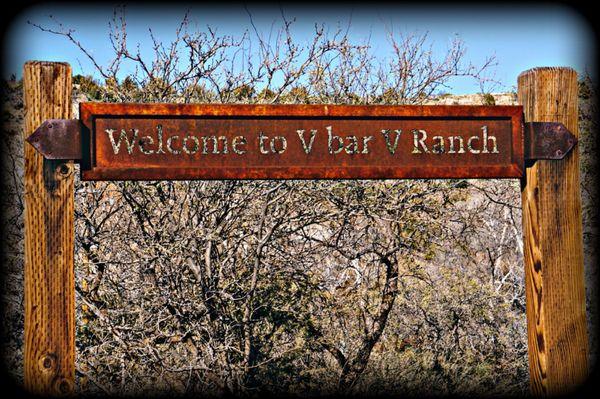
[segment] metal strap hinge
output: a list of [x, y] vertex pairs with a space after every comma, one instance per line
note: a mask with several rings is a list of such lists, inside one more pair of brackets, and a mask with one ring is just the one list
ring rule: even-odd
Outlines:
[[525, 160], [529, 161], [542, 160], [558, 160], [564, 158], [566, 154], [570, 152], [577, 143], [577, 139], [562, 123], [554, 122], [524, 122], [525, 154]]
[[62, 160], [72, 160], [77, 161], [82, 159], [81, 121], [76, 119], [50, 119], [43, 122], [26, 140], [40, 153], [47, 159]]

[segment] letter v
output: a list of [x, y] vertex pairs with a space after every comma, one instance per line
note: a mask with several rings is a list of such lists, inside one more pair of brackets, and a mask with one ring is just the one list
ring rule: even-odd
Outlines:
[[308, 154], [311, 152], [314, 141], [316, 136], [317, 130], [311, 130], [311, 135], [309, 143], [308, 142], [308, 146], [304, 137], [304, 130], [297, 130], [297, 132], [302, 143], [303, 148], [306, 154]]
[[381, 132], [385, 138], [386, 144], [388, 150], [391, 154], [395, 154], [398, 145], [398, 141], [400, 137], [401, 133], [401, 130], [395, 130], [396, 134], [396, 136], [393, 145], [390, 141], [390, 139], [389, 135], [390, 131], [388, 130], [383, 130], [383, 128]]

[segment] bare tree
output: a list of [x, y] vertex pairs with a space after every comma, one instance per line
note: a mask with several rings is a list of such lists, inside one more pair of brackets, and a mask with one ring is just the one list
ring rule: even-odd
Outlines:
[[[513, 182], [486, 184], [460, 181], [320, 181], [76, 182], [77, 373], [82, 391], [111, 393], [200, 392], [216, 394], [302, 393], [306, 394], [384, 392], [400, 389], [415, 393], [472, 393], [484, 388], [496, 393], [521, 392], [526, 384], [522, 297], [522, 276], [518, 268], [518, 192]], [[68, 39], [88, 57], [103, 83], [79, 76], [79, 90], [94, 89], [94, 98], [106, 101], [138, 101], [280, 103], [419, 104], [459, 75], [481, 81], [494, 63], [492, 59], [479, 66], [465, 63], [465, 46], [458, 38], [440, 58], [429, 49], [428, 35], [398, 35], [388, 32], [394, 56], [390, 61], [375, 58], [369, 42], [353, 43], [348, 27], [329, 30], [318, 24], [309, 43], [298, 43], [293, 33], [293, 21], [282, 12], [281, 25], [265, 38], [250, 18], [251, 29], [239, 38], [218, 35], [210, 26], [200, 32], [191, 28], [189, 14], [184, 16], [173, 41], [165, 44], [150, 31], [153, 53], [148, 59], [128, 39], [124, 9], [117, 9], [109, 26], [114, 59], [102, 66], [72, 30], [57, 23], [51, 27], [35, 23], [39, 29]], [[504, 384], [495, 384], [498, 375], [504, 376]]]
[[434, 55], [427, 33], [420, 34], [398, 35], [389, 29], [387, 38], [394, 55], [390, 60], [377, 59], [372, 53], [369, 41], [354, 44], [349, 35], [350, 25], [344, 30], [340, 25], [330, 34], [323, 25], [315, 24], [313, 38], [307, 45], [297, 42], [292, 31], [294, 19], [288, 19], [282, 10], [281, 27], [266, 37], [256, 27], [248, 10], [252, 32], [246, 31], [241, 38], [219, 35], [208, 25], [205, 31], [192, 30], [187, 12], [175, 32], [175, 38], [168, 44], [161, 42], [150, 29], [149, 38], [153, 45], [153, 57], [146, 58], [142, 55], [139, 44], [131, 45], [128, 40], [125, 7], [116, 9], [109, 25], [109, 39], [113, 52], [113, 58], [103, 66], [77, 37], [76, 32], [52, 18], [53, 26], [30, 22], [34, 26], [45, 32], [64, 37], [80, 50], [105, 82], [105, 99], [115, 101], [145, 101], [259, 102], [378, 103], [409, 104], [421, 103], [441, 88], [448, 88], [452, 77], [471, 77], [485, 93], [487, 85], [496, 83], [488, 74], [496, 63], [494, 56], [487, 58], [481, 66], [465, 62], [466, 51], [464, 42], [456, 37], [444, 55]]

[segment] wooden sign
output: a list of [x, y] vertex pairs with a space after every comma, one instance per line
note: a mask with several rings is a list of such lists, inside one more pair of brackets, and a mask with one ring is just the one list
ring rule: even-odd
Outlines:
[[514, 106], [352, 106], [326, 105], [194, 105], [172, 104], [116, 104], [82, 103], [80, 110], [85, 145], [82, 163], [82, 179], [87, 180], [224, 179], [333, 178], [464, 178], [521, 177], [524, 169], [522, 108]]

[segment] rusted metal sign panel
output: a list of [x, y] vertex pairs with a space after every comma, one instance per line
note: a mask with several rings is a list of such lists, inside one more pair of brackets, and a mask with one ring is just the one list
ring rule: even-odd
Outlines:
[[524, 149], [522, 107], [512, 106], [365, 106], [305, 105], [218, 105], [81, 103], [80, 108], [82, 131], [82, 179], [87, 180], [223, 179], [360, 178], [497, 178], [522, 177], [524, 169]]

